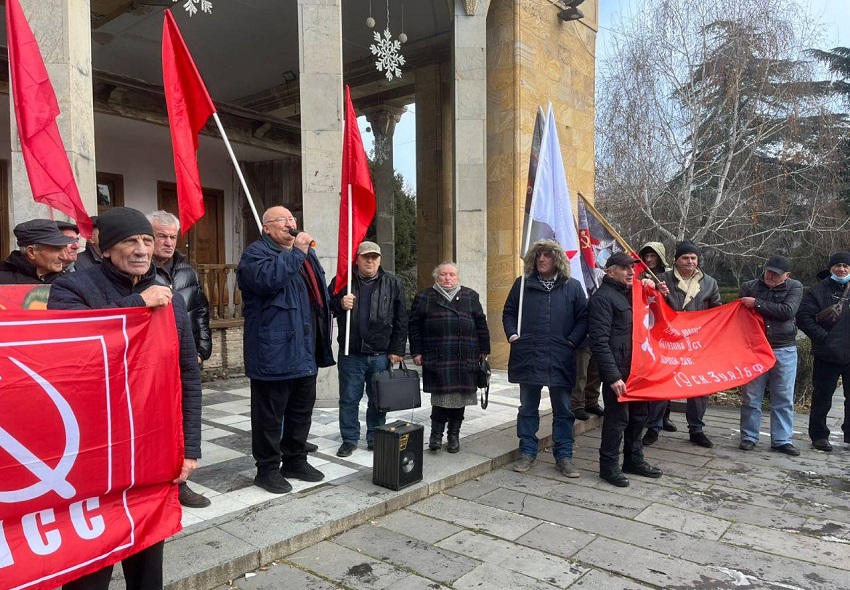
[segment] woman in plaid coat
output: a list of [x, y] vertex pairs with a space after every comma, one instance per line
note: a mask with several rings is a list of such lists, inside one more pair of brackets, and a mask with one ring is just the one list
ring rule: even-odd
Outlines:
[[466, 405], [476, 405], [476, 376], [479, 360], [486, 358], [490, 351], [490, 338], [485, 316], [476, 291], [460, 285], [458, 266], [452, 262], [444, 262], [434, 269], [435, 285], [416, 294], [409, 320], [410, 351], [415, 364], [422, 367], [424, 391], [431, 393], [432, 412], [431, 416], [432, 428], [428, 447], [435, 452], [440, 449], [444, 430], [448, 423], [447, 452], [454, 453], [459, 452], [459, 433]]

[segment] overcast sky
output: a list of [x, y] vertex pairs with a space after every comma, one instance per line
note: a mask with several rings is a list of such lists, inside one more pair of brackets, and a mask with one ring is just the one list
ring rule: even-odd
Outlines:
[[[850, 47], [850, 0], [799, 0], [800, 4], [806, 8], [815, 20], [823, 23], [823, 36], [820, 48], [829, 49], [837, 46]], [[395, 169], [403, 175], [406, 184], [415, 192], [416, 184], [415, 121], [415, 107], [412, 103], [396, 127], [394, 138], [394, 153]], [[619, 17], [620, 13], [630, 6], [639, 6], [643, 0], [599, 0], [600, 4], [599, 33], [597, 39], [598, 50], [597, 55], [604, 53], [604, 48], [607, 38], [607, 33]], [[373, 135], [365, 130], [369, 127], [365, 117], [360, 117], [358, 121], [367, 154], [372, 151]]]

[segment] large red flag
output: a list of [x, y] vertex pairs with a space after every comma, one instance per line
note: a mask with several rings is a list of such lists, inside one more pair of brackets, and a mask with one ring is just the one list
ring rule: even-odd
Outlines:
[[59, 131], [56, 118], [61, 112], [36, 40], [29, 26], [18, 0], [6, 0], [6, 23], [12, 98], [21, 148], [34, 200], [54, 208], [73, 218], [85, 238], [91, 239], [92, 226], [89, 216], [83, 205]]
[[339, 219], [338, 262], [334, 290], [334, 295], [347, 286], [349, 268], [350, 264], [348, 246], [348, 191], [351, 184], [352, 200], [352, 251], [356, 251], [375, 215], [376, 203], [371, 177], [348, 86], [345, 89], [346, 109], [342, 161], [342, 181]]
[[742, 385], [768, 371], [775, 363], [775, 358], [764, 333], [764, 323], [760, 315], [744, 307], [739, 301], [708, 310], [688, 312], [675, 312], [654, 289], [644, 290], [639, 280], [634, 279], [632, 289], [633, 322], [631, 370], [625, 395], [620, 397], [620, 401], [652, 401], [677, 399], [707, 395]]
[[198, 134], [215, 111], [215, 108], [170, 11], [165, 9], [162, 44], [162, 60], [164, 87], [173, 149], [180, 222], [184, 235], [194, 223], [204, 215], [205, 209], [197, 162]]

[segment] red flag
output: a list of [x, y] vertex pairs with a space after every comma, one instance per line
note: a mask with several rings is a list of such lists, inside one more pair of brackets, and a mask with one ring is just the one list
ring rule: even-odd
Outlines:
[[760, 315], [736, 302], [708, 310], [689, 312], [675, 312], [657, 291], [644, 289], [636, 277], [632, 286], [633, 325], [631, 370], [625, 395], [620, 397], [620, 401], [657, 401], [701, 396], [729, 389], [748, 382], [769, 370], [775, 363], [775, 358], [764, 333], [764, 323]]
[[127, 308], [77, 311], [0, 311], [0, 376], [3, 384], [0, 399], [0, 583], [3, 588], [51, 589], [120, 560], [180, 531], [181, 513], [175, 485], [171, 484], [182, 466], [183, 446], [178, 350], [174, 315], [171, 309]]
[[352, 251], [355, 253], [374, 217], [376, 209], [376, 202], [371, 177], [348, 86], [345, 89], [346, 109], [342, 161], [342, 182], [339, 219], [338, 262], [334, 290], [335, 295], [347, 286], [349, 268], [350, 264], [348, 248], [348, 188], [351, 184], [352, 198]]
[[169, 9], [165, 11], [162, 45], [162, 60], [164, 88], [173, 148], [180, 222], [183, 234], [204, 215], [205, 209], [197, 162], [198, 134], [216, 110]]
[[7, 0], [6, 5], [6, 23], [12, 98], [21, 148], [34, 200], [59, 210], [74, 219], [84, 238], [91, 239], [92, 225], [81, 199], [56, 121], [60, 109], [36, 40], [21, 8], [18, 0]]

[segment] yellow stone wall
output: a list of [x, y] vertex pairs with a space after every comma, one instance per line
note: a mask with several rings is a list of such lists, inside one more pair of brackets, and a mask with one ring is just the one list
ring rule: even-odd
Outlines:
[[559, 8], [547, 0], [491, 0], [487, 23], [487, 91], [488, 271], [488, 319], [492, 342], [491, 360], [494, 367], [507, 367], [508, 349], [501, 323], [503, 303], [522, 265], [519, 256], [531, 140], [538, 104], [546, 111], [548, 103], [552, 103], [574, 209], [580, 192], [592, 200], [594, 187], [594, 117], [596, 34], [598, 18], [598, 0], [587, 0], [578, 7], [586, 15], [581, 21], [565, 22], [557, 18]]

